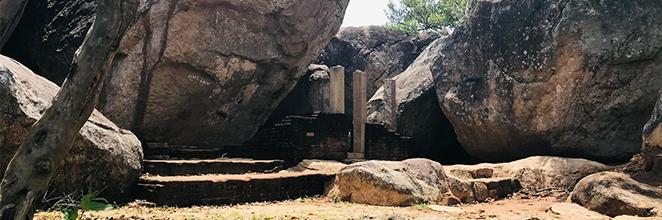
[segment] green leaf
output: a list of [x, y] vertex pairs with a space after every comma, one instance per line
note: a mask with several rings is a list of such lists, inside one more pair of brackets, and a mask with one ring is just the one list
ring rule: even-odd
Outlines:
[[97, 202], [91, 202], [90, 205], [89, 210], [96, 211], [100, 211], [109, 210], [114, 208], [114, 206], [109, 204]]
[[110, 203], [104, 198], [93, 198], [92, 201], [102, 202], [106, 203]]
[[81, 209], [85, 211], [91, 210], [90, 209], [90, 205], [92, 201], [93, 196], [94, 198], [94, 193], [90, 192], [88, 194], [84, 195], [81, 199]]
[[67, 220], [76, 220], [78, 216], [78, 209], [74, 207], [75, 208], [69, 209], [65, 208], [58, 204], [57, 206], [60, 212], [62, 212], [64, 215], [64, 219]]

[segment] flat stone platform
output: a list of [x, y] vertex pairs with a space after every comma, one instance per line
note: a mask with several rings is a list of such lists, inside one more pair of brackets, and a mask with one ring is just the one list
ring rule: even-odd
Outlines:
[[203, 160], [143, 160], [145, 172], [151, 175], [172, 176], [206, 174], [232, 174], [255, 173], [270, 173], [280, 171], [283, 167], [283, 160], [263, 160], [241, 159], [207, 159]]
[[179, 176], [157, 176], [145, 175], [139, 179], [135, 197], [161, 205], [178, 206], [205, 205], [220, 205], [250, 202], [273, 201], [292, 199], [323, 194], [326, 183], [331, 181], [335, 176], [318, 172], [305, 171], [305, 172], [247, 174], [211, 175]]

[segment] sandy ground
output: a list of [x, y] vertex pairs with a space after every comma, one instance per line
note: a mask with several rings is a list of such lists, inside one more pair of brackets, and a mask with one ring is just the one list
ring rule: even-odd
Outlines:
[[[396, 215], [405, 219], [441, 219], [445, 218], [452, 219], [524, 219], [528, 216], [533, 216], [543, 219], [578, 219], [574, 217], [566, 217], [550, 211], [550, 206], [555, 203], [560, 202], [558, 198], [552, 197], [539, 197], [527, 199], [512, 198], [484, 203], [464, 205], [453, 207], [439, 207], [432, 205], [419, 205], [408, 207], [386, 207], [340, 202], [336, 203], [324, 198], [296, 199], [298, 200], [269, 203], [257, 203], [229, 206], [201, 206], [185, 208], [165, 207], [156, 207], [152, 208], [138, 205], [134, 203], [117, 209], [99, 212], [87, 212], [82, 215], [90, 219], [252, 219], [312, 219], [377, 219]], [[35, 219], [62, 219], [62, 215], [57, 212], [41, 212], [35, 215]], [[443, 209], [439, 211], [433, 209]]]

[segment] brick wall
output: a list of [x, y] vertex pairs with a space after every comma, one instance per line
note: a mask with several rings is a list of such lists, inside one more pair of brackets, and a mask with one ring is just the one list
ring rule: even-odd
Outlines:
[[313, 159], [342, 160], [346, 158], [349, 140], [348, 134], [349, 130], [349, 124], [347, 123], [343, 114], [318, 113], [311, 116], [288, 116], [280, 123], [262, 128], [253, 138], [245, 144], [244, 148], [252, 151], [253, 158], [258, 159], [284, 159], [287, 165], [293, 165], [304, 159]]
[[383, 125], [370, 124], [366, 124], [366, 136], [365, 157], [366, 159], [389, 160], [403, 160], [409, 158], [412, 153], [411, 151], [414, 146], [414, 141], [408, 137], [403, 137], [388, 131]]

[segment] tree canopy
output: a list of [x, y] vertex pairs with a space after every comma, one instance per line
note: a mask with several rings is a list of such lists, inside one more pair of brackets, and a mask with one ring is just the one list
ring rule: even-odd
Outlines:
[[397, 2], [390, 0], [388, 8], [385, 12], [389, 21], [386, 25], [386, 27], [397, 29], [405, 30], [411, 33], [416, 33], [427, 30], [439, 30], [448, 27], [454, 27], [458, 25], [460, 20], [464, 13], [468, 0], [397, 0]]

